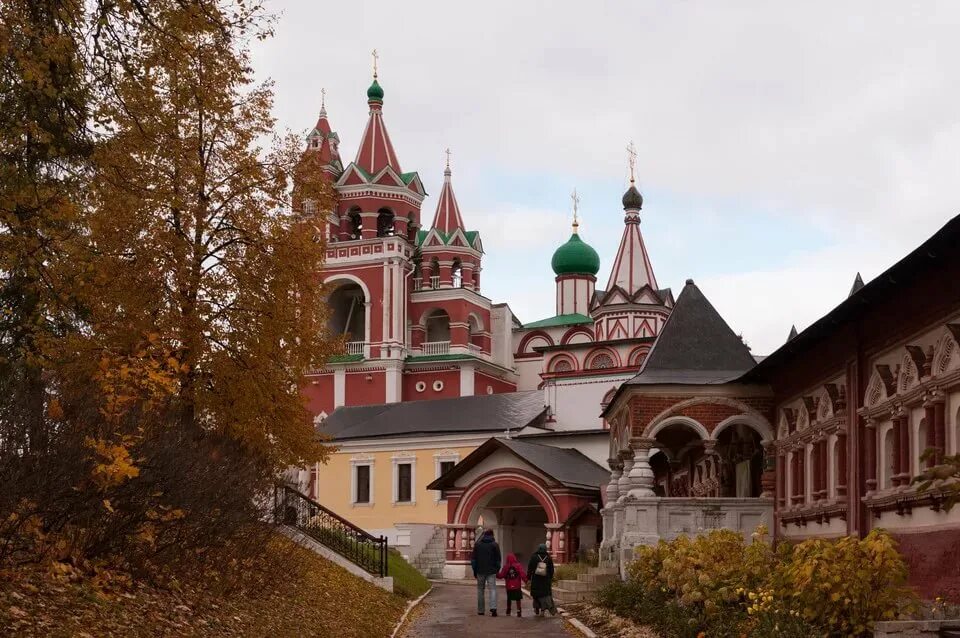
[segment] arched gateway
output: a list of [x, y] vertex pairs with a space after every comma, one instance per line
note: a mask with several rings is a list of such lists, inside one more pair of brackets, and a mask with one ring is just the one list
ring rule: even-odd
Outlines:
[[546, 543], [555, 561], [561, 563], [575, 559], [576, 553], [597, 547], [601, 521], [599, 511], [601, 504], [600, 488], [609, 477], [602, 468], [575, 449], [541, 445], [528, 440], [498, 438], [489, 440], [427, 488], [441, 490], [447, 504], [445, 577], [462, 578], [470, 575], [470, 556], [479, 528], [492, 528], [504, 554], [513, 552], [524, 561], [540, 543]]

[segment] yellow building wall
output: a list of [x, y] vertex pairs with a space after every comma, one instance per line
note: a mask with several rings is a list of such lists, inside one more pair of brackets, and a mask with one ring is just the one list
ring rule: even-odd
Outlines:
[[[425, 523], [438, 524], [447, 522], [447, 501], [437, 500], [439, 492], [425, 488], [436, 479], [436, 462], [438, 453], [457, 452], [460, 461], [478, 446], [407, 450], [401, 449], [373, 452], [340, 451], [331, 455], [327, 463], [318, 466], [316, 495], [318, 502], [339, 515], [366, 530], [381, 530], [393, 527], [397, 523]], [[414, 471], [414, 503], [393, 503], [394, 457], [402, 457], [403, 463], [415, 458]], [[353, 461], [362, 459], [364, 463], [372, 460], [371, 488], [372, 504], [355, 504], [351, 502]]]

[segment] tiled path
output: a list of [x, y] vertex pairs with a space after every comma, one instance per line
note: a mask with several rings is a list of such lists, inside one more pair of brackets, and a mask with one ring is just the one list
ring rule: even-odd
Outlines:
[[445, 582], [435, 582], [431, 592], [412, 614], [412, 619], [403, 635], [406, 638], [493, 638], [497, 636], [518, 636], [539, 638], [581, 636], [579, 632], [558, 616], [534, 617], [531, 602], [526, 596], [523, 602], [523, 617], [506, 617], [506, 596], [502, 587], [498, 587], [498, 617], [479, 616], [476, 611], [476, 587], [474, 583], [464, 584]]

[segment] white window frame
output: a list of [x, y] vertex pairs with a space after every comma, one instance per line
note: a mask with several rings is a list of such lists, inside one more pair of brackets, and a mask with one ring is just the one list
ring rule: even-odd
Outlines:
[[[443, 450], [434, 454], [435, 470], [435, 478], [439, 478], [441, 475], [441, 463], [451, 461], [458, 464], [460, 460], [460, 453], [454, 450]], [[435, 490], [434, 500], [435, 502], [446, 501], [446, 499], [442, 498], [442, 490]]]
[[[350, 478], [351, 488], [350, 501], [352, 507], [371, 507], [374, 505], [375, 493], [375, 469], [373, 457], [359, 457], [351, 458], [350, 463], [351, 467], [350, 472]], [[369, 501], [362, 503], [357, 502], [358, 492], [358, 472], [356, 468], [360, 466], [365, 466], [369, 467]]]
[[[416, 455], [408, 452], [400, 452], [392, 456], [392, 474], [393, 476], [392, 501], [394, 505], [404, 506], [416, 504], [417, 491], [416, 474]], [[399, 465], [408, 463], [411, 467], [411, 497], [410, 501], [399, 501]]]

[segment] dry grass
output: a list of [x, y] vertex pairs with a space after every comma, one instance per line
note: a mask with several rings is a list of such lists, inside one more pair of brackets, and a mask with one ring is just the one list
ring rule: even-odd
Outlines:
[[122, 636], [126, 637], [191, 636], [335, 636], [343, 638], [388, 636], [405, 608], [406, 602], [279, 536], [274, 537], [252, 568], [242, 570], [228, 581], [179, 583], [175, 580], [163, 588], [135, 584], [116, 592], [88, 579], [72, 580], [51, 575], [50, 569], [34, 566], [0, 569], [0, 635], [65, 637]]
[[589, 627], [601, 638], [660, 638], [658, 634], [651, 629], [637, 624], [627, 619], [618, 616], [603, 608], [586, 603], [578, 603], [565, 606], [565, 610]]

